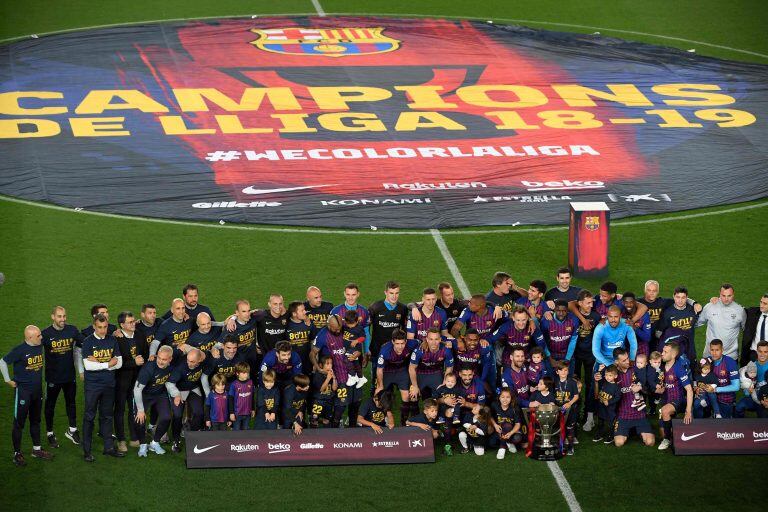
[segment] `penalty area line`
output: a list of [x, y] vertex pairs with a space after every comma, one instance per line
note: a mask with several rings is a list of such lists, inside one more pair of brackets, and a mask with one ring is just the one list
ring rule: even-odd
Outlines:
[[[458, 267], [439, 230], [431, 228], [430, 232], [444, 260], [448, 267], [457, 287], [465, 299], [471, 298], [471, 293]], [[570, 485], [563, 472], [555, 461], [548, 461], [547, 466], [556, 482], [571, 512], [582, 512], [582, 509], [576, 498]]]

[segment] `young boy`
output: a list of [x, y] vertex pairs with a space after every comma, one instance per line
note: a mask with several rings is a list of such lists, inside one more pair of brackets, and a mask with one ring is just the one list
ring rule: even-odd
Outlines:
[[278, 422], [277, 415], [280, 405], [280, 396], [279, 389], [275, 386], [276, 374], [273, 369], [268, 369], [262, 373], [262, 380], [263, 386], [259, 388], [257, 396], [258, 411], [256, 415], [256, 429], [265, 430], [277, 429]]
[[310, 425], [313, 428], [317, 428], [321, 425], [328, 426], [333, 415], [333, 404], [338, 386], [332, 368], [332, 358], [326, 355], [321, 357], [319, 363], [320, 370], [313, 372], [312, 379], [312, 387], [313, 401], [311, 410]]
[[718, 379], [714, 372], [711, 371], [711, 363], [709, 359], [702, 359], [699, 366], [699, 375], [696, 382], [697, 387], [702, 390], [702, 394], [697, 398], [703, 407], [710, 406], [712, 409], [712, 414], [713, 418], [718, 419], [722, 418], [717, 399], [717, 395], [713, 392], [709, 391], [709, 386], [718, 386]]
[[384, 390], [380, 390], [377, 394], [366, 401], [361, 407], [357, 421], [358, 425], [372, 428], [376, 434], [381, 434], [384, 428], [394, 429], [394, 418], [391, 410], [392, 406], [392, 396], [391, 392]]
[[662, 357], [661, 353], [657, 351], [652, 351], [648, 358], [649, 363], [646, 369], [646, 380], [653, 391], [651, 404], [649, 408], [649, 414], [654, 416], [656, 412], [656, 408], [661, 401], [663, 393], [656, 393], [656, 387], [660, 385], [663, 386], [664, 376], [664, 372], [662, 368]]
[[449, 423], [456, 424], [460, 423], [460, 405], [457, 400], [459, 396], [458, 392], [456, 388], [457, 380], [456, 374], [452, 372], [447, 372], [444, 377], [444, 384], [440, 385], [436, 390], [433, 397], [438, 401], [439, 407], [439, 414], [438, 423]]
[[537, 390], [540, 379], [547, 374], [546, 368], [544, 362], [544, 354], [542, 348], [537, 345], [530, 350], [530, 362], [527, 367], [526, 371], [529, 385], [530, 392], [533, 393]]
[[[368, 380], [363, 376], [362, 367], [362, 350], [366, 335], [365, 329], [361, 324], [356, 310], [348, 310], [344, 315], [343, 337], [347, 360], [346, 361], [347, 371], [349, 376], [346, 385], [350, 387], [362, 388]], [[351, 357], [355, 358], [352, 360], [348, 359]]]
[[[653, 383], [653, 387], [651, 388], [651, 384], [647, 380], [647, 373], [648, 359], [645, 354], [638, 353], [636, 356], [635, 365], [635, 372], [641, 385], [645, 389], [655, 389], [655, 383]], [[646, 402], [642, 392], [634, 393], [634, 398], [631, 407], [640, 411], [646, 408]]]
[[225, 430], [232, 424], [228, 419], [228, 397], [226, 393], [226, 377], [222, 374], [217, 373], [211, 378], [212, 392], [207, 396], [204, 407], [204, 415], [206, 427], [211, 430]]
[[306, 416], [306, 402], [310, 387], [310, 378], [302, 374], [293, 376], [292, 383], [284, 388], [283, 417], [283, 428], [292, 430], [297, 435], [301, 433], [306, 424], [305, 420]]
[[424, 400], [422, 413], [411, 417], [406, 420], [406, 426], [413, 426], [432, 433], [433, 439], [437, 439], [439, 434], [439, 428], [436, 421], [438, 414], [438, 402], [434, 399], [431, 398]]
[[250, 377], [250, 365], [245, 362], [240, 362], [235, 367], [235, 371], [237, 375], [237, 379], [231, 383], [228, 392], [229, 417], [233, 430], [248, 430], [250, 426], [250, 421], [255, 415], [255, 391], [253, 383]]
[[534, 409], [541, 405], [555, 403], [555, 398], [552, 392], [554, 384], [552, 377], [548, 376], [544, 376], [539, 381], [536, 390], [531, 397], [529, 408]]
[[616, 382], [618, 375], [618, 370], [615, 365], [610, 365], [604, 371], [602, 376], [599, 372], [595, 374], [596, 385], [598, 389], [598, 423], [597, 428], [593, 437], [593, 442], [598, 442], [602, 440], [606, 444], [613, 444], [614, 440], [614, 427], [616, 416], [616, 411], [617, 405], [621, 398], [621, 394], [619, 386]]
[[574, 379], [569, 377], [569, 365], [565, 360], [557, 361], [554, 366], [557, 376], [554, 383], [554, 387], [555, 403], [561, 407], [562, 414], [565, 416], [566, 436], [566, 440], [567, 446], [565, 450], [566, 455], [574, 455], [574, 449], [575, 429], [578, 416], [578, 410], [574, 406], [579, 398], [579, 394], [578, 385]]

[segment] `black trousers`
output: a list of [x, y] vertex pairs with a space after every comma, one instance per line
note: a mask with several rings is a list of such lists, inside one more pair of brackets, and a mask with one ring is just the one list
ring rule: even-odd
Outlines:
[[185, 406], [189, 408], [190, 427], [192, 431], [198, 431], [202, 430], [204, 423], [204, 400], [202, 396], [190, 391], [186, 401], [182, 401], [178, 406], [174, 405], [174, 399], [171, 397], [172, 421], [172, 433], [174, 441], [180, 441], [181, 432]]
[[14, 418], [12, 430], [12, 439], [14, 451], [21, 452], [21, 442], [23, 429], [28, 417], [30, 425], [30, 434], [33, 442], [33, 446], [41, 446], [40, 428], [42, 407], [42, 389], [41, 385], [33, 386], [18, 385], [16, 389], [14, 408]]
[[59, 394], [63, 391], [66, 411], [70, 428], [77, 428], [76, 415], [76, 381], [64, 383], [48, 383], [46, 387], [46, 392], [44, 410], [46, 428], [48, 432], [53, 432], [53, 428], [55, 408]]
[[582, 380], [583, 386], [580, 396], [579, 403], [575, 405], [586, 413], [596, 413], [596, 400], [594, 394], [594, 384], [595, 386], [593, 371], [595, 360], [593, 355], [583, 357], [577, 354], [572, 363], [573, 375], [579, 377], [583, 374]]
[[98, 409], [99, 419], [99, 430], [103, 437], [105, 452], [114, 449], [114, 441], [112, 437], [113, 429], [113, 423], [114, 401], [115, 391], [114, 387], [99, 387], [95, 388], [85, 385], [85, 410], [83, 416], [83, 450], [86, 455], [91, 453], [92, 441], [94, 426], [94, 421]]
[[118, 441], [125, 441], [125, 426], [126, 408], [129, 412], [128, 419], [130, 440], [137, 440], [136, 425], [132, 417], [134, 409], [133, 389], [135, 382], [135, 376], [124, 376], [118, 375], [115, 388], [114, 413], [114, 424], [115, 434]]
[[[158, 442], [169, 429], [171, 421], [171, 405], [168, 395], [164, 393], [156, 396], [146, 394], [142, 396], [144, 410], [147, 416], [150, 416], [150, 411], [154, 410], [157, 416], [157, 421], [153, 435], [153, 440]], [[134, 403], [134, 416], [133, 420], [136, 425], [136, 430], [138, 439], [141, 443], [145, 443], [146, 427], [147, 420], [141, 424], [135, 422], [135, 416], [137, 409]]]

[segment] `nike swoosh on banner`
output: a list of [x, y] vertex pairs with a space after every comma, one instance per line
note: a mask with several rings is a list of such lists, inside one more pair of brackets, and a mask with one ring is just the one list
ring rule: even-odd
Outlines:
[[698, 434], [687, 436], [689, 435], [683, 434], [681, 436], [681, 440], [683, 441], [687, 441], [696, 438], [705, 434], [707, 432], [703, 432]]
[[264, 189], [258, 189], [251, 186], [247, 187], [242, 190], [243, 193], [251, 195], [256, 195], [273, 193], [286, 192], [308, 189], [329, 187], [334, 185], [327, 184], [325, 185], [305, 186], [284, 188]]
[[200, 454], [210, 450], [220, 445], [214, 445], [206, 448], [200, 449], [199, 449], [196, 444], [193, 450], [195, 454]]

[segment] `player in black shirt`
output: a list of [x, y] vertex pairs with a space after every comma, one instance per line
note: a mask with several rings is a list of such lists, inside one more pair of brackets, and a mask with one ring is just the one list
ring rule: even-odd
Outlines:
[[302, 363], [302, 370], [304, 374], [310, 375], [312, 371], [312, 366], [309, 356], [311, 349], [313, 340], [316, 335], [317, 330], [307, 317], [305, 305], [301, 302], [297, 301], [289, 304], [287, 314], [289, 318], [286, 328], [286, 338], [290, 343], [293, 350], [300, 356]]
[[[545, 301], [554, 303], [557, 300], [561, 299], [569, 302], [577, 300], [577, 296], [581, 289], [580, 287], [570, 285], [572, 277], [570, 269], [567, 267], [562, 267], [558, 269], [556, 276], [557, 282], [557, 286], [548, 290], [543, 297]], [[550, 305], [550, 309], [554, 309], [554, 305]]]
[[486, 295], [486, 301], [506, 311], [513, 311], [516, 300], [522, 297], [527, 297], [527, 289], [517, 286], [512, 279], [510, 275], [504, 272], [496, 272], [492, 279], [492, 289]]
[[593, 308], [594, 298], [589, 290], [582, 290], [577, 294], [576, 305], [581, 315], [591, 321], [587, 323], [579, 323], [577, 343], [572, 362], [572, 375], [581, 378], [584, 383], [582, 398], [577, 405], [585, 413], [583, 428], [587, 433], [595, 427], [596, 398], [594, 391], [594, 383], [593, 374], [595, 363], [595, 358], [592, 352], [592, 339], [595, 327], [599, 324], [601, 317]]
[[[371, 304], [368, 309], [371, 339], [369, 353], [365, 355], [368, 361], [377, 361], [381, 346], [392, 340], [392, 332], [396, 329], [405, 329], [408, 313], [406, 306], [399, 301], [400, 285], [394, 281], [388, 281], [385, 286], [385, 298]], [[372, 371], [372, 383], [375, 371]]]
[[135, 423], [132, 419], [134, 407], [133, 390], [139, 371], [145, 362], [143, 354], [148, 352], [144, 338], [136, 336], [135, 328], [137, 321], [131, 312], [125, 311], [118, 314], [118, 323], [123, 336], [117, 339], [123, 363], [120, 369], [116, 371], [116, 376], [114, 410], [114, 427], [118, 451], [127, 452], [125, 429], [125, 415], [126, 407], [129, 411], [129, 431], [131, 446], [139, 447], [139, 439]]
[[59, 447], [53, 428], [55, 407], [59, 393], [63, 391], [66, 411], [69, 423], [65, 436], [77, 445], [81, 442], [77, 428], [76, 415], [76, 386], [75, 351], [79, 355], [82, 338], [79, 330], [74, 326], [66, 323], [67, 317], [65, 308], [56, 305], [51, 314], [52, 324], [41, 332], [45, 356], [45, 378], [46, 382], [45, 411], [45, 418], [47, 437], [50, 445], [55, 448]]
[[157, 318], [157, 311], [155, 306], [151, 304], [143, 304], [141, 311], [141, 316], [136, 323], [135, 334], [137, 341], [143, 347], [141, 354], [146, 361], [149, 356], [149, 347], [155, 338], [155, 335], [163, 320]]
[[[199, 290], [197, 286], [193, 284], [188, 284], [182, 289], [182, 294], [185, 310], [185, 320], [191, 320], [191, 324], [194, 328], [196, 325], [196, 318], [200, 313], [204, 312], [208, 314], [213, 322], [215, 319], [209, 307], [199, 304]], [[166, 320], [172, 316], [172, 311], [168, 310], [162, 317], [163, 320]]]
[[306, 297], [307, 299], [304, 303], [307, 317], [318, 332], [327, 325], [328, 318], [334, 306], [331, 302], [322, 300], [322, 292], [317, 286], [310, 286], [307, 290]]
[[[38, 327], [29, 324], [24, 331], [25, 341], [15, 347], [0, 360], [0, 371], [6, 383], [15, 389], [14, 417], [12, 435], [14, 453], [13, 462], [18, 466], [26, 465], [21, 449], [21, 441], [23, 428], [28, 416], [30, 421], [30, 433], [33, 443], [32, 457], [51, 460], [54, 456], [41, 448], [40, 426], [42, 403], [42, 380], [43, 358], [42, 336]], [[13, 369], [13, 379], [9, 376], [8, 368], [9, 364]]]
[[436, 307], [441, 309], [446, 312], [447, 321], [446, 326], [448, 331], [451, 332], [454, 324], [461, 314], [464, 309], [468, 306], [468, 302], [464, 300], [455, 298], [455, 293], [450, 283], [446, 282], [441, 282], [438, 286], [440, 297], [436, 303]]
[[274, 294], [270, 296], [268, 304], [269, 310], [257, 310], [252, 313], [253, 317], [257, 320], [259, 345], [265, 354], [274, 349], [277, 343], [287, 339], [287, 325], [289, 317], [285, 310], [283, 298], [281, 295]]

